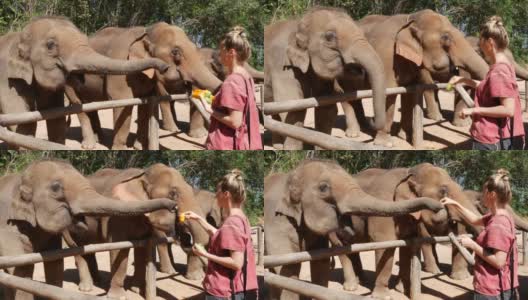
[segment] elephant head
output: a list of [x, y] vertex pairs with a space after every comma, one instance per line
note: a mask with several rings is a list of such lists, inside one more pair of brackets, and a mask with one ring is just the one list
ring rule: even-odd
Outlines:
[[17, 182], [14, 186], [11, 205], [8, 219], [12, 221], [21, 221], [29, 223], [33, 227], [38, 227], [49, 233], [59, 233], [71, 225], [84, 222], [83, 216], [128, 216], [139, 215], [162, 209], [173, 210], [177, 204], [167, 199], [155, 199], [149, 202], [139, 201], [125, 203], [103, 196], [96, 192], [88, 180], [68, 163], [59, 161], [40, 161], [30, 164], [21, 175], [16, 177]]
[[155, 68], [162, 72], [167, 69], [167, 65], [161, 61], [156, 59], [140, 60], [133, 62], [111, 59], [99, 54], [89, 47], [88, 37], [77, 29], [74, 24], [65, 18], [59, 17], [41, 17], [34, 20], [24, 27], [23, 31], [16, 36], [17, 40], [9, 50], [7, 73], [9, 79], [22, 79], [30, 86], [35, 80], [42, 89], [53, 91], [62, 90], [69, 74], [82, 73], [115, 74], [125, 74], [133, 72], [139, 72], [146, 69]]
[[[464, 192], [460, 185], [453, 180], [445, 170], [428, 163], [422, 163], [406, 171], [395, 191], [395, 200], [399, 201], [421, 197], [425, 197], [433, 199], [439, 203], [441, 199], [447, 196], [458, 202], [464, 207], [476, 214], [480, 215], [478, 210], [474, 203]], [[464, 220], [458, 210], [448, 207], [448, 211], [444, 210], [437, 213], [425, 210], [413, 214], [416, 219], [423, 221], [427, 228], [439, 234], [445, 234], [448, 229], [449, 221], [461, 222], [473, 229], [474, 232], [479, 232], [480, 229], [470, 225]]]
[[198, 49], [181, 28], [163, 22], [159, 22], [149, 27], [145, 31], [142, 27], [138, 27], [133, 30], [137, 32], [137, 37], [131, 40], [128, 58], [132, 59], [152, 57], [158, 58], [168, 64], [169, 68], [163, 75], [159, 71], [149, 70], [144, 73], [150, 78], [156, 78], [158, 82], [165, 86], [170, 86], [182, 81], [190, 83], [200, 88], [215, 91], [220, 87], [221, 81], [217, 78], [208, 70], [203, 62]]
[[408, 16], [404, 24], [400, 29], [396, 37], [395, 50], [398, 55], [429, 71], [435, 78], [448, 79], [453, 75], [454, 67], [459, 67], [469, 72], [475, 78], [480, 79], [484, 78], [489, 69], [488, 65], [475, 51], [467, 41], [462, 33], [458, 29], [453, 26], [447, 18], [431, 10], [422, 10]]
[[334, 81], [344, 76], [366, 72], [373, 91], [375, 122], [376, 129], [383, 128], [385, 121], [385, 89], [384, 68], [381, 60], [367, 40], [360, 29], [346, 12], [337, 9], [327, 8], [316, 8], [306, 13], [298, 23], [297, 30], [290, 36], [287, 50], [287, 60], [286, 64], [298, 68], [303, 74], [312, 70], [318, 78], [330, 81]]
[[443, 209], [440, 203], [431, 199], [423, 198], [414, 199], [409, 201], [389, 202], [378, 199], [364, 192], [353, 177], [337, 164], [329, 161], [308, 160], [303, 162], [289, 174], [286, 186], [287, 190], [283, 192], [284, 198], [280, 199], [275, 212], [290, 217], [299, 225], [303, 223], [312, 231], [322, 236], [339, 229], [339, 224], [338, 220], [341, 215], [392, 216], [403, 215], [423, 209], [430, 209], [436, 212]]

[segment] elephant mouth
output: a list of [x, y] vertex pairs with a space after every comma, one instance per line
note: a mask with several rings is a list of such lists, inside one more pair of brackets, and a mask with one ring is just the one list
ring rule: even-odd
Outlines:
[[84, 232], [88, 231], [88, 226], [86, 220], [87, 219], [83, 216], [74, 216], [72, 221], [73, 225], [71, 230], [77, 233], [80, 232]]
[[350, 76], [363, 76], [365, 75], [365, 71], [362, 65], [355, 63], [349, 63], [344, 66], [344, 69], [345, 75]]

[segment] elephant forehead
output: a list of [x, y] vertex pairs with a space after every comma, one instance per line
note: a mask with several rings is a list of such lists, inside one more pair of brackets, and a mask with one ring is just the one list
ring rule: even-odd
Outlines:
[[180, 28], [176, 26], [165, 26], [154, 30], [150, 35], [151, 40], [158, 45], [165, 45], [174, 46], [192, 42], [190, 40], [184, 31]]

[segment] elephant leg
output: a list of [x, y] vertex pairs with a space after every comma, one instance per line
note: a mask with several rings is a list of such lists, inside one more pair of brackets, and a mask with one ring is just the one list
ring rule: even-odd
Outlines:
[[160, 101], [159, 103], [162, 116], [162, 120], [161, 128], [167, 131], [171, 132], [175, 132], [179, 130], [176, 124], [174, 117], [172, 113], [172, 109], [173, 103], [169, 101]]
[[331, 106], [315, 107], [315, 129], [320, 132], [331, 135], [331, 132], [335, 124], [338, 112], [337, 105], [329, 105]]
[[353, 253], [348, 255], [349, 259], [351, 260], [354, 272], [359, 282], [365, 282], [367, 281], [365, 276], [364, 271], [361, 260], [361, 258], [359, 253]]
[[394, 118], [395, 107], [396, 99], [397, 95], [391, 95], [387, 96], [387, 100], [386, 107], [387, 107], [386, 114], [386, 121], [384, 129], [377, 131], [376, 136], [374, 140], [374, 145], [381, 145], [387, 147], [393, 147], [393, 143], [391, 139], [391, 130]]
[[129, 249], [119, 250], [110, 251], [111, 273], [111, 280], [109, 289], [106, 296], [110, 299], [127, 299], [126, 294], [124, 287], [126, 276], [128, 261]]
[[[96, 140], [95, 133], [94, 133], [90, 118], [89, 118], [87, 113], [83, 112], [77, 114], [81, 128], [82, 134], [82, 143], [81, 145], [83, 149], [90, 150], [95, 148]], [[74, 89], [71, 85], [65, 85], [65, 93], [70, 102], [71, 105], [75, 105], [79, 106], [82, 105], [82, 101], [77, 95]]]
[[[467, 108], [467, 107], [466, 103], [462, 100], [461, 96], [457, 93], [455, 93], [455, 105], [452, 124], [455, 126], [459, 127], [463, 127], [468, 126], [471, 124], [471, 118], [467, 118], [463, 119], [461, 116], [461, 113], [463, 109]], [[472, 97], [473, 99], [473, 94]]]
[[114, 136], [113, 141], [112, 150], [127, 150], [127, 140], [130, 130], [132, 110], [132, 107], [125, 107], [123, 108], [115, 108], [113, 113], [114, 121]]
[[[296, 293], [272, 287], [270, 290], [270, 300], [300, 300], [300, 295]], [[291, 264], [293, 265], [288, 265], [280, 267], [281, 268], [276, 268], [276, 273], [282, 276], [287, 277], [293, 279], [298, 279], [300, 274], [301, 264]]]
[[134, 143], [134, 149], [139, 150], [148, 149], [149, 131], [149, 117], [150, 119], [149, 110], [149, 105], [138, 105], [137, 133], [136, 140]]
[[[285, 143], [285, 138], [282, 136], [278, 134], [272, 132], [271, 134], [272, 136], [272, 145], [275, 149], [279, 150], [283, 149], [284, 141]], [[272, 115], [272, 119], [276, 121], [281, 121], [281, 117], [278, 115]]]
[[[358, 280], [356, 276], [354, 267], [353, 267], [351, 258], [347, 255], [339, 255], [339, 260], [340, 260], [344, 275], [343, 289], [349, 291], [353, 291], [357, 289], [358, 285]], [[334, 247], [340, 247], [344, 245], [338, 238], [334, 232], [329, 234], [329, 239]]]
[[203, 279], [205, 275], [204, 270], [204, 266], [201, 260], [195, 255], [191, 253], [189, 253], [187, 259], [187, 270], [185, 275], [185, 279], [186, 278], [190, 280], [199, 280]]
[[341, 105], [345, 114], [346, 120], [346, 127], [345, 134], [347, 137], [354, 138], [359, 137], [360, 133], [360, 126], [354, 109], [352, 105], [352, 101], [348, 102], [342, 102]]
[[134, 292], [138, 294], [144, 294], [145, 290], [146, 278], [146, 272], [147, 254], [146, 247], [134, 248], [134, 274], [131, 281], [131, 285], [130, 289]]
[[390, 296], [388, 285], [392, 272], [393, 262], [395, 249], [387, 249], [383, 250], [375, 250], [376, 271], [376, 275], [375, 286], [373, 291], [372, 296], [376, 298], [383, 299]]
[[101, 143], [104, 139], [104, 135], [100, 121], [100, 119], [97, 111], [93, 111], [95, 112], [91, 112], [87, 113], [88, 116], [90, 120], [93, 130], [96, 135], [95, 136], [96, 141], [101, 141]]
[[87, 260], [87, 256], [82, 256], [78, 255], [74, 257], [75, 259], [75, 263], [77, 267], [79, 275], [80, 282], [79, 283], [79, 290], [82, 292], [90, 292], [93, 288], [94, 283], [93, 282], [93, 278], [91, 273], [89, 272], [91, 271]]
[[436, 101], [437, 97], [437, 91], [433, 90], [425, 90], [424, 92], [424, 96], [426, 104], [426, 117], [433, 120], [438, 121], [442, 120], [442, 116], [439, 102]]
[[[456, 280], [462, 280], [467, 278], [471, 276], [471, 275], [468, 269], [468, 264], [461, 253], [456, 247], [452, 247], [452, 268], [451, 273], [449, 277]], [[464, 225], [457, 223], [457, 235], [462, 235], [468, 233]]]
[[196, 138], [200, 138], [206, 136], [208, 133], [204, 119], [195, 106], [191, 104], [190, 107], [190, 118], [189, 131], [188, 135], [191, 137]]
[[412, 93], [407, 94], [400, 94], [401, 104], [401, 112], [400, 129], [397, 135], [402, 139], [408, 141], [412, 138], [413, 126], [413, 110], [415, 95], [416, 94]]
[[172, 261], [170, 257], [169, 250], [169, 244], [158, 244], [157, 249], [159, 254], [160, 262], [160, 271], [167, 274], [175, 274], [176, 272], [172, 264]]
[[[67, 117], [63, 116], [52, 119], [46, 120], [46, 124], [48, 136], [48, 140], [56, 143], [65, 144], [66, 136], [66, 118]], [[39, 94], [40, 98], [37, 102], [37, 109], [47, 109], [60, 107], [64, 107], [64, 93], [60, 92], [55, 92], [43, 91]]]
[[[4, 300], [34, 300], [34, 295], [20, 290], [5, 288], [4, 291]], [[27, 266], [18, 267], [14, 268], [10, 268], [8, 271], [10, 274], [19, 277], [29, 279], [31, 280], [33, 276], [34, 267], [32, 264]]]
[[411, 247], [402, 247], [398, 249], [400, 258], [399, 263], [399, 274], [398, 283], [396, 287], [396, 290], [408, 296], [410, 293], [410, 279], [412, 251]]
[[[435, 246], [434, 244], [422, 244], [421, 249], [423, 255], [424, 261], [424, 271], [434, 274], [440, 274], [441, 272], [438, 266], [437, 261], [434, 254]], [[424, 224], [419, 222], [418, 228], [420, 237], [431, 237]]]

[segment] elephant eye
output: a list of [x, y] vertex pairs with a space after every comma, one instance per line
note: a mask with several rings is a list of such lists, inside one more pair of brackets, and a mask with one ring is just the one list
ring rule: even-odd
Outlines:
[[58, 193], [59, 192], [62, 190], [62, 183], [59, 181], [55, 181], [51, 183], [50, 188], [54, 193]]
[[447, 48], [451, 46], [451, 38], [449, 34], [448, 33], [444, 33], [441, 37], [441, 43], [443, 47]]
[[336, 37], [336, 32], [334, 31], [327, 31], [324, 36], [325, 40], [328, 42], [332, 42], [336, 40], [337, 36]]
[[55, 41], [52, 39], [51, 39], [46, 42], [46, 46], [48, 50], [52, 50], [56, 48], [56, 46], [57, 46]]
[[172, 189], [169, 193], [169, 198], [174, 200], [178, 198], [179, 195], [177, 190], [176, 189]]
[[171, 54], [174, 58], [176, 60], [180, 60], [182, 55], [181, 53], [181, 49], [177, 47], [171, 50]]
[[322, 193], [327, 193], [329, 191], [330, 187], [328, 183], [324, 182], [320, 183], [319, 187], [319, 191]]

